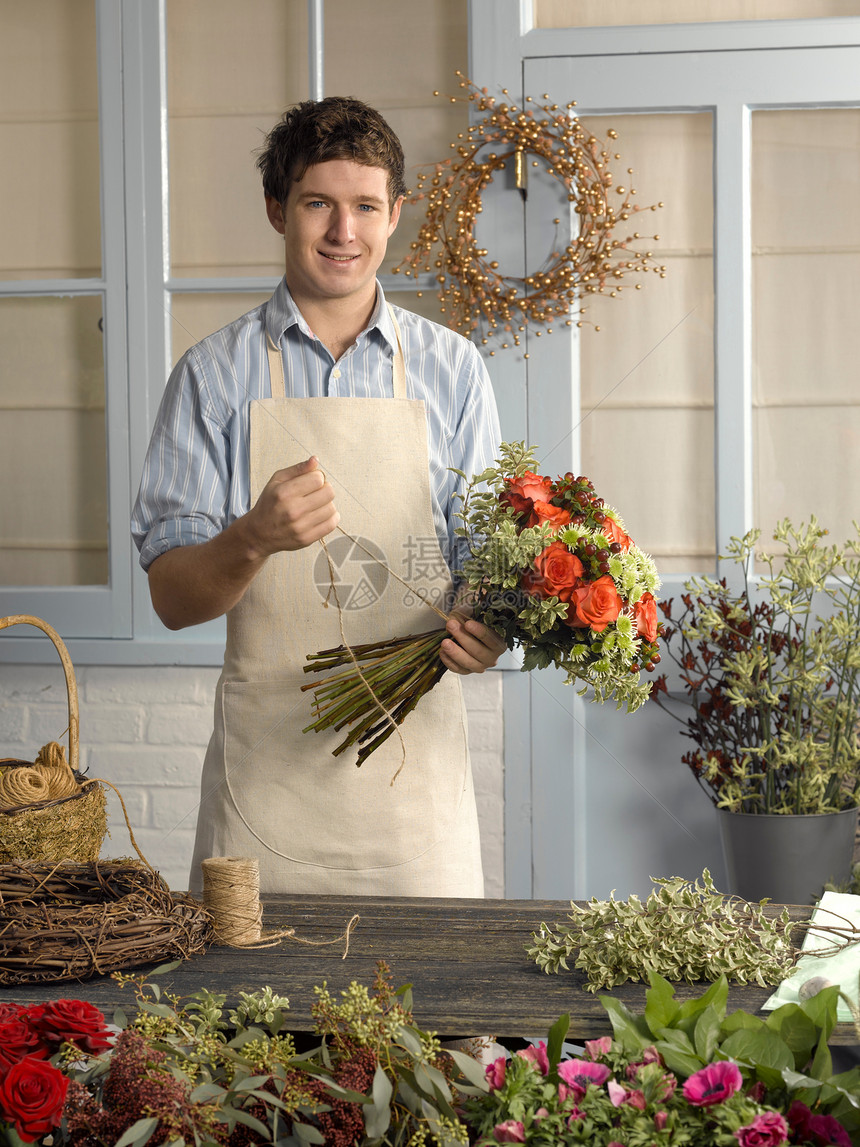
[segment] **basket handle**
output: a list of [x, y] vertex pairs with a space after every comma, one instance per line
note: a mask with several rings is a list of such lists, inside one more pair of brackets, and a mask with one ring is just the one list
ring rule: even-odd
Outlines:
[[78, 695], [72, 663], [67, 648], [57, 632], [43, 620], [31, 615], [11, 615], [0, 619], [0, 630], [19, 624], [30, 624], [40, 629], [51, 639], [58, 653], [64, 670], [68, 699], [70, 767], [74, 772], [78, 772], [79, 724]]

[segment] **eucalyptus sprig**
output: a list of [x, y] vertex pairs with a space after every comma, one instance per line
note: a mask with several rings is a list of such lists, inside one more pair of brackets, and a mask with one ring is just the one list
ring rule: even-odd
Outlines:
[[568, 961], [588, 976], [587, 990], [594, 992], [631, 980], [645, 982], [652, 972], [672, 981], [716, 980], [723, 976], [739, 983], [775, 984], [790, 975], [798, 957], [790, 936], [793, 927], [787, 908], [777, 917], [767, 915], [763, 907], [717, 892], [709, 871], [705, 868], [700, 882], [689, 882], [679, 877], [651, 879], [658, 887], [643, 901], [635, 894], [624, 900], [592, 898], [585, 906], [572, 902], [568, 920], [553, 927], [542, 924], [527, 952], [546, 973], [569, 969]]

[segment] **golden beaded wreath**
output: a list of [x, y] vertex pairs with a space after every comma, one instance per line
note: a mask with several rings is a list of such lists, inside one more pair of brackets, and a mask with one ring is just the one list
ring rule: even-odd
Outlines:
[[[625, 274], [652, 271], [665, 278], [666, 268], [651, 263], [651, 252], [632, 253], [628, 245], [644, 238], [637, 232], [615, 239], [614, 230], [643, 210], [656, 211], [662, 202], [646, 208], [633, 204], [634, 187], [616, 186], [608, 162], [622, 158], [610, 152], [571, 112], [576, 105], [536, 104], [528, 109], [497, 100], [458, 73], [461, 88], [469, 90], [468, 98], [484, 116], [450, 145], [458, 154], [435, 165], [431, 172], [418, 174], [413, 203], [427, 199], [426, 219], [411, 245], [412, 253], [393, 269], [408, 276], [435, 271], [439, 298], [449, 326], [468, 336], [482, 332], [485, 346], [495, 334], [505, 339], [501, 347], [518, 346], [527, 323], [545, 325], [560, 317], [570, 327], [575, 303], [592, 294], [619, 295]], [[501, 274], [498, 264], [478, 242], [475, 230], [484, 192], [496, 175], [512, 161], [523, 198], [526, 193], [526, 156], [565, 186], [572, 210], [579, 218], [578, 230], [564, 247], [551, 251], [543, 268], [522, 278]], [[614, 142], [618, 133], [609, 128], [606, 136]], [[614, 207], [610, 197], [613, 193], [621, 201]]]

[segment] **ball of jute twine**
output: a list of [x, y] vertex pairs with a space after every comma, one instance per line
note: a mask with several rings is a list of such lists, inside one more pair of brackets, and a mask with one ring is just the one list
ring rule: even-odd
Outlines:
[[81, 786], [75, 777], [70, 765], [66, 759], [64, 746], [56, 742], [51, 742], [40, 750], [34, 766], [9, 768], [0, 770], [0, 808], [10, 809], [45, 801], [57, 800], [75, 795], [81, 790]]
[[262, 926], [263, 909], [259, 897], [259, 860], [255, 858], [237, 857], [215, 857], [202, 860], [204, 906], [212, 917], [214, 933], [219, 943], [229, 947], [253, 949], [275, 946], [285, 939], [308, 945], [328, 945], [344, 941], [343, 959], [348, 955], [350, 936], [360, 917], [356, 914], [352, 916], [344, 932], [331, 940], [315, 941], [296, 936], [294, 927], [264, 933]]

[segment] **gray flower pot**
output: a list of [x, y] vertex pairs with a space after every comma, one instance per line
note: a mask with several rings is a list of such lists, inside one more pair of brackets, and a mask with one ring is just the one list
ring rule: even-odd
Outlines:
[[718, 809], [717, 813], [728, 881], [728, 891], [752, 902], [767, 897], [777, 903], [808, 904], [818, 899], [826, 882], [846, 882], [851, 874], [858, 810], [854, 808], [837, 813], [813, 815], [763, 815], [736, 813]]

